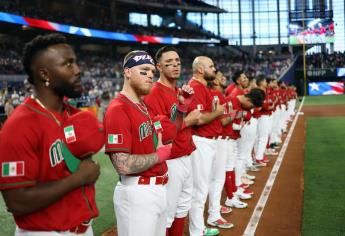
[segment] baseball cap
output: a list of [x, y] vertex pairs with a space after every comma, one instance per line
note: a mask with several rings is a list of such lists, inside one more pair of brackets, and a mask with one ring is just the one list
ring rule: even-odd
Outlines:
[[90, 155], [98, 152], [103, 146], [105, 141], [104, 130], [102, 125], [93, 113], [88, 111], [81, 111], [69, 117], [63, 124], [63, 136], [62, 153], [64, 157], [65, 162], [68, 168], [72, 173], [76, 171], [79, 165], [80, 160]]

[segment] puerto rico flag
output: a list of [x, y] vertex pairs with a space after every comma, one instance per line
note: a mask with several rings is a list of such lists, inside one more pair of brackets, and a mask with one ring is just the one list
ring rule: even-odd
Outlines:
[[311, 96], [318, 95], [330, 95], [343, 94], [344, 92], [344, 83], [342, 82], [311, 82], [308, 84], [309, 90], [309, 95], [313, 95]]

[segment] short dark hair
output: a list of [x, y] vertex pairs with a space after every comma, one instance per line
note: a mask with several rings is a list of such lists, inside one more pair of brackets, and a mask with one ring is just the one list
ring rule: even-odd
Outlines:
[[265, 98], [265, 92], [260, 89], [256, 88], [254, 88], [250, 90], [249, 93], [245, 94], [244, 96], [250, 99], [254, 106], [255, 107], [261, 107]]
[[63, 35], [57, 33], [53, 33], [49, 34], [36, 36], [34, 39], [25, 44], [23, 51], [22, 57], [22, 61], [24, 69], [28, 76], [28, 81], [32, 84], [34, 83], [33, 74], [31, 68], [33, 60], [42, 52], [48, 48], [50, 46], [58, 44], [64, 44], [66, 43], [66, 39]]
[[232, 77], [233, 82], [237, 85], [237, 80], [241, 75], [242, 74], [245, 72], [243, 70], [239, 70], [235, 72], [234, 73]]
[[265, 77], [261, 75], [262, 76], [258, 76], [256, 79], [256, 82], [259, 87], [263, 81], [264, 81], [268, 82], [267, 81]]
[[158, 62], [161, 58], [163, 54], [163, 53], [173, 51], [177, 53], [178, 55], [178, 52], [176, 48], [172, 46], [164, 46], [159, 49], [158, 50], [155, 55], [155, 61]]

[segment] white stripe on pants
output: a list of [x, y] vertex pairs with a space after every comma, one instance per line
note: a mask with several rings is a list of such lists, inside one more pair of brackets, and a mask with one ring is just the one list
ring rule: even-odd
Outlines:
[[190, 236], [200, 236], [203, 234], [204, 226], [204, 209], [211, 180], [211, 172], [213, 163], [216, 153], [217, 144], [216, 140], [209, 139], [193, 135], [193, 140], [197, 148], [192, 154], [191, 158], [193, 173], [193, 197], [189, 217], [190, 221], [189, 226]]

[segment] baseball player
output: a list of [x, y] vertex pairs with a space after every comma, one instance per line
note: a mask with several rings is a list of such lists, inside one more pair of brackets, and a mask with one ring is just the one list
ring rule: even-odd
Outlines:
[[216, 153], [217, 143], [215, 139], [221, 134], [222, 128], [219, 124], [219, 117], [224, 114], [225, 105], [220, 105], [219, 100], [212, 95], [210, 90], [207, 86], [207, 82], [215, 79], [215, 72], [216, 70], [213, 61], [209, 58], [205, 56], [195, 57], [193, 64], [193, 77], [190, 79], [189, 84], [194, 90], [194, 98], [189, 107], [187, 112], [191, 112], [196, 109], [199, 109], [202, 113], [197, 124], [193, 128], [193, 140], [197, 148], [192, 154], [191, 158], [193, 174], [193, 181], [194, 187], [189, 219], [190, 219], [189, 231], [191, 236], [210, 235], [215, 235], [219, 233], [218, 229], [214, 228], [206, 228], [204, 224], [204, 207], [211, 181], [211, 172], [213, 163]]
[[[228, 151], [228, 141], [230, 137], [225, 133], [225, 129], [222, 128], [222, 133], [218, 136], [217, 141], [217, 146], [216, 157], [213, 164], [211, 175], [211, 182], [209, 192], [209, 207], [208, 211], [209, 215], [207, 221], [208, 225], [216, 226], [220, 228], [232, 228], [234, 225], [226, 220], [221, 216], [221, 213], [230, 213], [232, 208], [225, 207], [220, 205], [221, 195], [225, 180], [225, 167], [227, 159], [230, 154]], [[221, 118], [221, 125], [225, 127], [231, 125], [232, 117], [228, 114], [232, 112], [232, 109], [227, 106], [223, 91], [226, 87], [226, 79], [222, 72], [217, 71], [215, 80], [213, 81], [211, 87], [212, 87], [211, 92], [213, 96], [219, 99], [220, 104], [226, 104], [226, 110], [225, 114]]]
[[[99, 215], [96, 205], [94, 184], [100, 174], [99, 165], [92, 162], [89, 158], [79, 161], [73, 173], [67, 167], [66, 152], [63, 151], [65, 137], [62, 127], [69, 117], [80, 112], [79, 110], [62, 102], [64, 96], [75, 98], [81, 96], [82, 90], [79, 67], [76, 63], [76, 56], [64, 37], [58, 34], [49, 34], [42, 36], [38, 36], [25, 45], [23, 56], [23, 64], [28, 77], [28, 81], [32, 84], [34, 92], [32, 96], [26, 99], [23, 104], [18, 106], [5, 124], [1, 132], [0, 151], [0, 165], [1, 171], [0, 186], [8, 211], [12, 213], [17, 226], [15, 232], [17, 236], [30, 236], [43, 235], [47, 236], [72, 235], [82, 235], [89, 236], [93, 235], [91, 220]], [[71, 124], [68, 141], [78, 139]]]
[[273, 115], [273, 120], [272, 129], [270, 135], [269, 142], [270, 140], [270, 145], [271, 147], [275, 147], [281, 143], [281, 139], [280, 138], [281, 132], [279, 124], [280, 118], [280, 98], [278, 88], [277, 81], [275, 78], [271, 78], [268, 85], [270, 89], [272, 95], [274, 99], [274, 103], [275, 105], [274, 107], [272, 117]]
[[[244, 160], [242, 168], [243, 173], [242, 176], [244, 179], [248, 179], [247, 182], [252, 181], [254, 181], [255, 177], [251, 175], [247, 174], [247, 168], [253, 167], [253, 163], [252, 152], [255, 142], [257, 134], [257, 113], [256, 111], [261, 108], [252, 108], [250, 111], [251, 115], [250, 120], [244, 124], [244, 125], [240, 132], [241, 136], [239, 140], [239, 156]], [[246, 94], [247, 93], [253, 88], [257, 88], [256, 81], [254, 78], [249, 78], [249, 86], [243, 90]], [[247, 193], [253, 194], [253, 191], [247, 189], [246, 192]]]
[[167, 145], [162, 145], [161, 133], [156, 134], [151, 118], [146, 106], [142, 101], [142, 96], [147, 95], [150, 91], [152, 87], [155, 65], [151, 56], [144, 51], [132, 51], [126, 55], [123, 62], [124, 78], [124, 83], [123, 88], [119, 95], [112, 101], [107, 109], [104, 120], [106, 139], [105, 151], [109, 156], [116, 170], [120, 176], [120, 180], [115, 188], [114, 195], [114, 207], [117, 220], [118, 236], [131, 236], [144, 235], [161, 236], [165, 234], [166, 228], [166, 210], [167, 206], [166, 185], [168, 181], [166, 159], [170, 157], [171, 146]]
[[266, 164], [267, 160], [264, 160], [264, 155], [267, 143], [268, 143], [269, 135], [272, 129], [273, 121], [272, 112], [274, 108], [273, 98], [272, 95], [267, 92], [267, 82], [265, 78], [263, 77], [259, 77], [258, 79], [257, 77], [257, 82], [258, 88], [265, 92], [265, 99], [263, 103], [262, 109], [259, 111], [258, 126], [258, 135], [257, 142], [255, 150], [255, 155], [257, 164], [264, 166], [266, 166]]
[[[169, 175], [169, 181], [167, 185], [167, 197], [168, 201], [167, 220], [167, 230], [169, 236], [182, 236], [184, 229], [184, 222], [190, 208], [193, 190], [193, 182], [190, 155], [196, 148], [192, 139], [191, 126], [196, 124], [200, 115], [200, 111], [196, 109], [186, 116], [187, 109], [193, 98], [193, 89], [186, 85], [179, 89], [175, 85], [181, 74], [181, 62], [177, 51], [174, 47], [166, 46], [158, 50], [155, 57], [157, 63], [156, 66], [160, 73], [159, 79], [153, 86], [152, 91], [143, 99], [146, 105], [153, 116], [162, 115], [169, 117], [171, 122], [176, 126], [177, 134], [173, 138], [171, 154], [170, 158], [167, 162]], [[163, 127], [162, 136], [163, 134], [163, 141], [171, 139], [165, 137], [167, 132], [171, 132], [171, 128]]]
[[[246, 157], [243, 152], [241, 148], [241, 139], [240, 141], [241, 136], [240, 134], [237, 141], [238, 149], [238, 153], [236, 163], [236, 169], [235, 173], [236, 179], [236, 186], [239, 186], [243, 184], [253, 184], [253, 181], [245, 177], [246, 172], [245, 161]], [[239, 71], [235, 73], [234, 74], [233, 81], [235, 82], [236, 86], [232, 91], [230, 95], [230, 97], [235, 97], [243, 95], [246, 93], [245, 89], [247, 89], [249, 85], [249, 81], [247, 77], [243, 71]], [[250, 110], [249, 112], [245, 111], [245, 115], [241, 123], [239, 128], [238, 126], [238, 131], [241, 132], [242, 128], [245, 126], [246, 122], [249, 122], [251, 115]], [[252, 197], [248, 194], [242, 194], [242, 192], [238, 192], [237, 194], [239, 194], [241, 199], [248, 199]], [[242, 188], [237, 189], [240, 191]]]
[[239, 208], [243, 208], [247, 207], [247, 203], [242, 202], [238, 199], [247, 199], [251, 198], [250, 193], [246, 193], [243, 185], [240, 179], [236, 173], [237, 169], [234, 171], [237, 165], [237, 161], [239, 160], [238, 153], [238, 141], [241, 136], [240, 131], [243, 126], [243, 121], [249, 120], [248, 115], [250, 109], [261, 106], [264, 99], [264, 93], [260, 89], [254, 88], [249, 91], [249, 93], [230, 97], [227, 103], [231, 102], [233, 109], [237, 111], [237, 114], [233, 122], [232, 127], [233, 131], [230, 137], [231, 142], [228, 143], [232, 146], [230, 148], [232, 152], [227, 161], [226, 166], [226, 172], [225, 189], [227, 194], [227, 198], [224, 204], [231, 207]]

